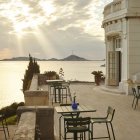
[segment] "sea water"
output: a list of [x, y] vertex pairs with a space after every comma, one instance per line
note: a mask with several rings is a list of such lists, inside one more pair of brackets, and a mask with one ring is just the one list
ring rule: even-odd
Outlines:
[[[5, 106], [9, 105], [14, 102], [20, 102], [24, 101], [24, 98], [22, 90], [22, 80], [24, 77], [25, 71], [27, 68], [29, 62], [27, 61], [0, 61], [0, 108]], [[105, 67], [102, 67], [100, 66], [106, 63], [103, 61], [38, 61], [38, 65], [39, 63], [41, 73], [43, 73], [46, 71], [56, 71], [58, 74], [61, 67], [62, 68], [64, 72], [64, 79], [66, 80], [70, 80], [89, 81], [94, 82], [94, 77], [91, 73], [92, 71], [101, 70], [105, 75]]]

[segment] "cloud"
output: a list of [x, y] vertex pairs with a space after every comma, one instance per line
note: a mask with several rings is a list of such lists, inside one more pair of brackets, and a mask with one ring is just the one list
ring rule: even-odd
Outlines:
[[[29, 52], [40, 58], [53, 58], [51, 57], [62, 58], [71, 54], [73, 49], [75, 54], [91, 59], [101, 58], [105, 57], [104, 33], [101, 27], [103, 16], [102, 14], [104, 6], [112, 0], [60, 0], [19, 0], [16, 2], [12, 0], [7, 1], [3, 0], [0, 6], [0, 21], [1, 19], [0, 27], [0, 31], [2, 36], [0, 36], [0, 44], [1, 42], [0, 48], [1, 52], [6, 52], [5, 47], [7, 51], [8, 49], [7, 54], [15, 56], [24, 55], [28, 55]], [[16, 50], [11, 51], [13, 47]]]
[[75, 10], [79, 10], [84, 9], [89, 5], [91, 4], [91, 2], [95, 1], [93, 0], [76, 0], [76, 3]]

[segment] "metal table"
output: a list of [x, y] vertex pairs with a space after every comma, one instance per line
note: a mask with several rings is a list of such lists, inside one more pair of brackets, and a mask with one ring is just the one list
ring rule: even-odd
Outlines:
[[[84, 105], [78, 105], [78, 108], [75, 110], [74, 108], [73, 110], [71, 106], [56, 106], [55, 109], [57, 113], [63, 115], [61, 114], [68, 113], [83, 113], [92, 112], [96, 112], [95, 108], [94, 110], [93, 107]], [[61, 140], [61, 121], [60, 121], [62, 116], [60, 116], [59, 121], [59, 140]], [[74, 140], [77, 140], [77, 136], [75, 136]]]
[[[51, 87], [55, 88], [54, 87], [54, 85], [57, 84], [61, 84], [65, 82], [65, 80], [60, 79], [56, 79], [54, 80], [46, 80], [46, 81], [49, 86], [49, 93], [51, 96]], [[58, 102], [61, 102], [61, 91], [58, 87]], [[55, 97], [55, 104], [57, 102], [56, 97], [56, 90], [54, 95]]]

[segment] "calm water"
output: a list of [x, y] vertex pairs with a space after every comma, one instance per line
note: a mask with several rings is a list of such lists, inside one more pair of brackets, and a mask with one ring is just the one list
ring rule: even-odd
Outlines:
[[[27, 70], [28, 62], [28, 61], [25, 62], [21, 61], [23, 62], [17, 61], [19, 62], [13, 61], [6, 62], [4, 61], [0, 61], [0, 108], [10, 104], [14, 102], [19, 102], [24, 101], [24, 99], [22, 91], [22, 80], [24, 76], [25, 70], [26, 68]], [[40, 67], [41, 73], [44, 73], [44, 71], [55, 71], [59, 74], [59, 70], [62, 66], [64, 73], [64, 78], [67, 80], [71, 80], [90, 81], [94, 81], [94, 76], [90, 73], [95, 70], [99, 70], [103, 71], [104, 74], [105, 72], [105, 67], [99, 67], [106, 62], [100, 61], [57, 61], [43, 61], [37, 63], [41, 66]]]

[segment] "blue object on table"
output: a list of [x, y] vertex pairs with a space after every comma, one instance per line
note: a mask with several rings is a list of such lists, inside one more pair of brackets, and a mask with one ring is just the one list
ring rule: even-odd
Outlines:
[[73, 102], [72, 105], [72, 109], [75, 109], [76, 110], [78, 106], [79, 105], [75, 102]]

